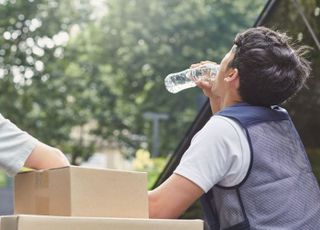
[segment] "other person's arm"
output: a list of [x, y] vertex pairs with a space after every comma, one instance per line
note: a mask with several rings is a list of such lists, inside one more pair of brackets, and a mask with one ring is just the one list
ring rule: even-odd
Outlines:
[[7, 119], [5, 119], [0, 113], [0, 168], [4, 169], [9, 175], [13, 176], [18, 172], [20, 168], [24, 166], [36, 169], [44, 169], [67, 166], [69, 163], [65, 156], [58, 150], [42, 143], [27, 133], [23, 131]]
[[34, 169], [45, 169], [61, 167], [67, 166], [70, 164], [69, 163], [65, 155], [58, 149], [52, 147], [40, 142], [38, 142], [27, 159], [24, 165], [26, 167]]

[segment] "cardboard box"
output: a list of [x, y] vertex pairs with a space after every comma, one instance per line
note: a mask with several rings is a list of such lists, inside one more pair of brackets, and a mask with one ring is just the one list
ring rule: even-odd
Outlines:
[[6, 216], [2, 217], [1, 226], [1, 230], [72, 230], [203, 230], [203, 220], [164, 220], [142, 219], [134, 219], [112, 218], [77, 217], [37, 216], [20, 215], [18, 216]]
[[71, 166], [67, 167], [47, 170], [26, 172], [17, 174], [15, 178], [14, 213], [19, 214], [53, 215], [58, 216], [75, 216], [98, 217], [115, 217], [138, 218], [148, 218], [148, 205], [147, 182], [147, 177], [146, 173], [140, 172], [132, 172], [113, 170], [95, 169]]

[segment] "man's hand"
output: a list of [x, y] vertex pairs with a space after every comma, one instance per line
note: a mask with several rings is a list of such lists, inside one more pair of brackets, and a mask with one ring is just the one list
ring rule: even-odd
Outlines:
[[[213, 86], [215, 83], [215, 78], [211, 81], [195, 79], [195, 82], [198, 87], [201, 88], [205, 96], [206, 96], [210, 99], [210, 103], [211, 107], [213, 113], [220, 111], [221, 107], [221, 101], [219, 96], [215, 95], [213, 91], [212, 90]], [[190, 68], [196, 68], [204, 65], [211, 64], [216, 64], [215, 62], [207, 61], [202, 61], [202, 62], [194, 64], [191, 65]]]

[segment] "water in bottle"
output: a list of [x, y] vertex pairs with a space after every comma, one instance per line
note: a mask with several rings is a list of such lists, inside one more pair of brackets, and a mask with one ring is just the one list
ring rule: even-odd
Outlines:
[[208, 64], [202, 65], [198, 67], [194, 68], [187, 69], [183, 71], [169, 74], [165, 79], [164, 82], [167, 90], [172, 93], [176, 93], [180, 92], [180, 91], [188, 88], [195, 87], [196, 85], [194, 81], [199, 79], [204, 80], [209, 80], [207, 81], [213, 80], [213, 79], [217, 74], [219, 70], [219, 65], [214, 63], [210, 63]]

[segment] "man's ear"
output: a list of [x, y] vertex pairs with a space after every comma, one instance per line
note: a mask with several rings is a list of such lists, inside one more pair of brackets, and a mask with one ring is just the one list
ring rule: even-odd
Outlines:
[[236, 68], [234, 69], [230, 72], [226, 78], [223, 79], [227, 82], [230, 82], [235, 80], [239, 78], [238, 71], [238, 69]]

